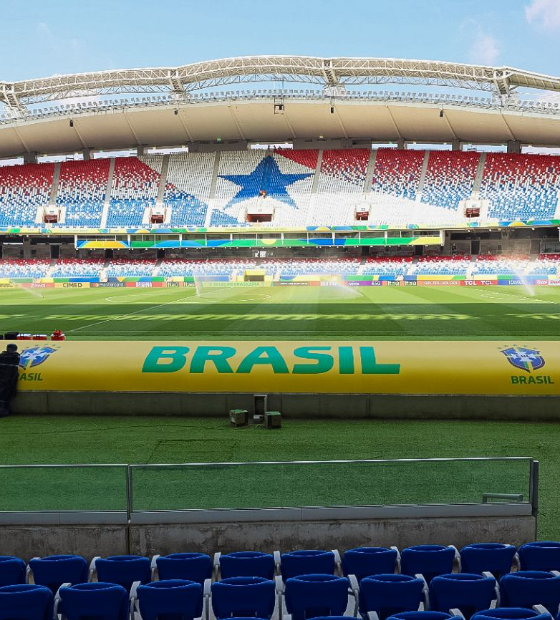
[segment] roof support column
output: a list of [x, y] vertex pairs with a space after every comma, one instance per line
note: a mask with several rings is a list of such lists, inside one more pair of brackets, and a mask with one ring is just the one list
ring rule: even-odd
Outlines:
[[37, 152], [28, 152], [23, 154], [23, 158], [24, 164], [36, 164], [38, 163], [37, 156]]
[[461, 151], [462, 145], [460, 140], [458, 139], [453, 139], [451, 143], [452, 147], [452, 151]]
[[521, 152], [521, 142], [517, 140], [507, 141], [507, 153], [516, 154], [520, 154]]

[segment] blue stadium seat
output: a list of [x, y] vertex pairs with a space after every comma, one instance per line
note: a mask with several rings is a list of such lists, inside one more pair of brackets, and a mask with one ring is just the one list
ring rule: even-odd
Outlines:
[[166, 556], [162, 556], [156, 555], [152, 560], [152, 570], [157, 569], [158, 576], [160, 580], [182, 579], [183, 580], [193, 581], [203, 585], [205, 580], [212, 578], [212, 561], [209, 555], [198, 553], [174, 553]]
[[401, 573], [412, 576], [418, 574], [422, 574], [428, 584], [435, 575], [448, 574], [452, 572], [455, 559], [461, 560], [456, 548], [452, 546], [432, 545], [418, 545], [406, 548], [401, 553]]
[[463, 620], [462, 616], [455, 616], [449, 613], [437, 611], [412, 611], [410, 612], [403, 612], [392, 615], [386, 620], [448, 620], [452, 619]]
[[464, 573], [453, 573], [434, 577], [429, 585], [430, 599], [430, 610], [450, 613], [457, 608], [467, 620], [476, 612], [482, 610], [497, 606], [499, 602], [499, 593], [497, 581], [489, 572], [484, 575]]
[[408, 611], [417, 611], [427, 609], [428, 605], [428, 588], [424, 579], [401, 574], [382, 574], [363, 578], [359, 585], [359, 611], [364, 620], [368, 620], [372, 613], [372, 620], [385, 620], [396, 613]]
[[163, 618], [170, 620], [192, 620], [203, 616], [203, 588], [201, 584], [192, 581], [182, 580], [164, 580], [143, 585], [139, 585], [131, 591], [131, 611], [140, 613], [142, 620], [159, 620]]
[[528, 543], [521, 546], [518, 551], [520, 563], [520, 569], [524, 571], [529, 570], [543, 571], [560, 570], [560, 543], [552, 541], [538, 541]]
[[460, 552], [461, 556], [461, 564], [463, 572], [481, 574], [486, 571], [490, 572], [498, 579], [505, 574], [509, 573], [513, 562], [516, 557], [516, 547], [508, 544], [492, 543], [475, 543], [463, 547]]
[[339, 577], [327, 574], [309, 574], [291, 578], [285, 582], [284, 599], [287, 612], [291, 615], [293, 620], [304, 620], [318, 616], [339, 616], [344, 614], [348, 605], [348, 598], [349, 580], [345, 577]]
[[544, 613], [538, 612], [532, 609], [511, 607], [499, 607], [499, 608], [483, 610], [478, 612], [472, 616], [471, 620], [551, 620], [552, 616], [548, 612]]
[[8, 556], [0, 556], [0, 587], [5, 586], [21, 584], [25, 583], [26, 577], [26, 566], [24, 561], [18, 557]]
[[90, 564], [90, 576], [96, 570], [98, 581], [103, 582], [117, 584], [123, 587], [129, 592], [134, 582], [139, 581], [142, 585], [151, 582], [151, 563], [149, 558], [135, 555], [124, 555], [120, 556], [113, 556], [106, 558], [95, 557]]
[[211, 584], [211, 598], [212, 608], [217, 619], [251, 616], [268, 619], [272, 616], [275, 606], [276, 587], [274, 581], [258, 577], [233, 577]]
[[519, 571], [503, 576], [500, 581], [501, 605], [505, 607], [520, 607], [530, 608], [536, 605], [544, 606], [554, 617], [558, 614], [560, 603], [560, 575], [543, 571]]
[[216, 572], [216, 576], [220, 575], [222, 579], [233, 577], [260, 577], [271, 580], [274, 579], [276, 565], [274, 556], [266, 553], [249, 551], [242, 551], [224, 555], [216, 553], [214, 559], [214, 564]]
[[342, 558], [342, 571], [345, 576], [355, 575], [359, 582], [365, 577], [377, 574], [383, 574], [397, 572], [400, 564], [400, 555], [396, 547], [387, 548], [383, 547], [361, 547], [345, 551]]
[[53, 616], [53, 594], [47, 587], [28, 584], [19, 584], [0, 587], [0, 620], [52, 620]]
[[340, 564], [340, 557], [337, 550], [330, 551], [318, 550], [299, 550], [281, 554], [281, 573], [284, 581], [290, 578], [308, 574], [327, 574], [334, 575], [336, 564]]
[[61, 585], [69, 583], [73, 584], [87, 582], [88, 578], [88, 565], [86, 561], [83, 557], [76, 555], [54, 555], [41, 558], [32, 558], [29, 563], [29, 568], [33, 575], [33, 582], [38, 585], [42, 585], [48, 587], [55, 595]]
[[65, 620], [84, 620], [84, 618], [95, 618], [95, 620], [128, 620], [129, 614], [129, 598], [127, 590], [121, 586], [113, 583], [96, 582], [94, 583], [86, 583], [69, 586], [62, 586], [59, 590], [55, 602], [55, 615], [62, 605]]

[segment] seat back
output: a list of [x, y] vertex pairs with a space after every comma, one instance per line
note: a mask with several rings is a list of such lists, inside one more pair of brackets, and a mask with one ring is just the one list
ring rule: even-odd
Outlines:
[[274, 579], [275, 566], [274, 557], [270, 554], [259, 552], [235, 552], [229, 554], [220, 556], [220, 572], [222, 578], [227, 578], [241, 576], [255, 576], [270, 579]]
[[203, 584], [205, 580], [212, 577], [212, 561], [209, 555], [198, 553], [176, 553], [165, 556], [161, 556], [156, 559], [156, 563], [159, 579], [164, 580], [179, 579], [192, 581]]
[[346, 577], [338, 577], [327, 574], [309, 574], [287, 579], [285, 586], [285, 600], [287, 612], [292, 615], [292, 620], [303, 620], [320, 616], [332, 616], [343, 615], [348, 605], [348, 594], [349, 582]]
[[197, 582], [182, 580], [163, 580], [137, 587], [137, 594], [140, 613], [143, 620], [158, 620], [161, 616], [169, 620], [191, 620], [202, 616], [203, 606], [203, 586]]
[[69, 583], [74, 584], [87, 582], [88, 578], [88, 566], [86, 561], [83, 557], [75, 555], [55, 555], [42, 558], [37, 558], [30, 560], [29, 565], [33, 573], [33, 580], [35, 584], [47, 586], [55, 595], [62, 583]]
[[261, 618], [270, 618], [275, 608], [275, 582], [259, 577], [232, 577], [212, 584], [211, 588], [212, 598], [212, 607], [216, 618], [228, 618], [232, 617], [255, 616]]
[[130, 592], [131, 585], [136, 581], [140, 581], [142, 585], [151, 582], [151, 563], [149, 559], [145, 557], [132, 555], [124, 555], [122, 556], [113, 556], [106, 558], [98, 558], [95, 564], [99, 581], [109, 583], [120, 585]]
[[518, 550], [521, 570], [534, 570], [541, 571], [560, 570], [560, 542], [550, 541], [537, 541], [522, 545]]
[[435, 575], [448, 574], [452, 572], [455, 555], [455, 548], [438, 545], [419, 545], [406, 548], [401, 553], [401, 573], [412, 576], [418, 574], [422, 574], [428, 583]]
[[417, 611], [423, 601], [425, 583], [422, 579], [402, 574], [383, 574], [370, 576], [363, 579], [360, 584], [359, 601], [359, 608], [362, 616], [366, 616], [368, 612], [372, 611], [376, 612], [381, 620], [385, 620], [389, 616], [406, 611]]
[[463, 547], [460, 552], [461, 558], [462, 570], [467, 573], [475, 573], [480, 574], [486, 571], [490, 572], [498, 579], [505, 574], [510, 573], [512, 564], [516, 551], [516, 547], [508, 544], [492, 543], [476, 543]]
[[383, 547], [361, 547], [346, 551], [343, 555], [342, 560], [342, 568], [344, 576], [355, 575], [359, 581], [370, 575], [391, 573], [395, 571], [398, 555], [397, 550]]
[[26, 566], [23, 560], [19, 558], [11, 556], [0, 556], [0, 587], [11, 585], [24, 584], [26, 577]]
[[436, 611], [413, 611], [411, 612], [403, 612], [392, 615], [386, 620], [449, 620], [452, 618], [459, 620], [460, 616], [453, 616], [449, 613]]
[[430, 609], [446, 613], [453, 608], [458, 608], [467, 620], [477, 611], [488, 609], [496, 598], [496, 580], [492, 577], [485, 577], [481, 575], [464, 573], [457, 573], [438, 576], [434, 577], [430, 584]]
[[504, 607], [510, 607], [530, 608], [534, 605], [543, 605], [554, 617], [558, 612], [560, 601], [560, 577], [549, 572], [539, 571], [521, 571], [503, 576], [500, 581], [501, 603]]
[[315, 550], [300, 550], [282, 554], [281, 559], [281, 573], [284, 581], [290, 578], [308, 574], [326, 574], [333, 575], [335, 568], [335, 559], [333, 551]]
[[537, 612], [531, 609], [510, 607], [512, 608], [500, 607], [498, 608], [483, 610], [476, 613], [472, 616], [471, 620], [551, 620], [550, 614]]
[[86, 618], [95, 618], [95, 620], [127, 620], [129, 615], [129, 602], [127, 590], [121, 586], [113, 583], [96, 582], [73, 585], [69, 587], [61, 587], [59, 593], [65, 616], [67, 620], [82, 620]]
[[53, 594], [47, 587], [28, 584], [18, 584], [0, 587], [0, 620], [52, 620], [53, 616]]

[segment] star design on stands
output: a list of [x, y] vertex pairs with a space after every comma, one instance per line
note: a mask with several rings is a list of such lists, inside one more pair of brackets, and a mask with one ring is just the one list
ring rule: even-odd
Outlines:
[[246, 175], [218, 175], [222, 178], [240, 186], [239, 190], [226, 206], [226, 208], [237, 202], [257, 197], [259, 190], [268, 188], [260, 186], [263, 185], [269, 186], [267, 182], [263, 183], [265, 176], [267, 180], [274, 179], [274, 189], [273, 193], [269, 193], [269, 197], [282, 202], [298, 210], [298, 208], [295, 202], [287, 191], [287, 187], [298, 181], [304, 180], [313, 175], [311, 173], [289, 174], [283, 174], [274, 158], [269, 155], [263, 159], [251, 173]]

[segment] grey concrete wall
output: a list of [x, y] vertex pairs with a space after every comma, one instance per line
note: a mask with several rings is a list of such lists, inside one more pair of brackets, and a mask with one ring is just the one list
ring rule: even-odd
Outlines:
[[72, 525], [64, 526], [40, 526], [36, 525], [20, 526], [1, 525], [0, 530], [0, 548], [2, 555], [14, 555], [27, 561], [33, 557], [57, 554], [78, 554], [90, 559], [97, 555], [106, 556], [111, 555], [126, 554], [128, 549], [128, 526], [111, 526], [107, 525], [81, 526]]
[[386, 546], [395, 545], [401, 549], [414, 544], [453, 544], [460, 547], [473, 542], [504, 542], [518, 545], [535, 539], [535, 519], [527, 516], [494, 519], [482, 518], [448, 518], [335, 521], [286, 521], [251, 523], [178, 524], [130, 526], [131, 552], [143, 555], [164, 554], [176, 551], [229, 552], [242, 550], [285, 551], [297, 549], [326, 549], [337, 548], [341, 551], [359, 546]]
[[[268, 394], [268, 410], [280, 411], [286, 418], [336, 418], [467, 419], [524, 420], [560, 420], [560, 398], [549, 396], [436, 396], [390, 395], [322, 394]], [[90, 415], [168, 415], [225, 417], [230, 409], [241, 408], [254, 412], [254, 394], [129, 393], [107, 392], [100, 393], [68, 392], [23, 392], [18, 395], [13, 404], [14, 412], [23, 414]]]
[[74, 553], [82, 555], [89, 560], [96, 555], [105, 556], [129, 553], [150, 556], [157, 553], [164, 554], [173, 552], [196, 551], [209, 553], [245, 550], [283, 551], [308, 548], [337, 548], [341, 551], [359, 546], [396, 545], [401, 549], [414, 544], [453, 544], [459, 547], [472, 542], [501, 542], [519, 545], [535, 538], [535, 518], [528, 516], [494, 518], [455, 518], [387, 519], [334, 521], [290, 521], [166, 524], [122, 526], [101, 525], [91, 526], [0, 526], [0, 548], [3, 555], [15, 555], [28, 561], [31, 557], [62, 553]]

